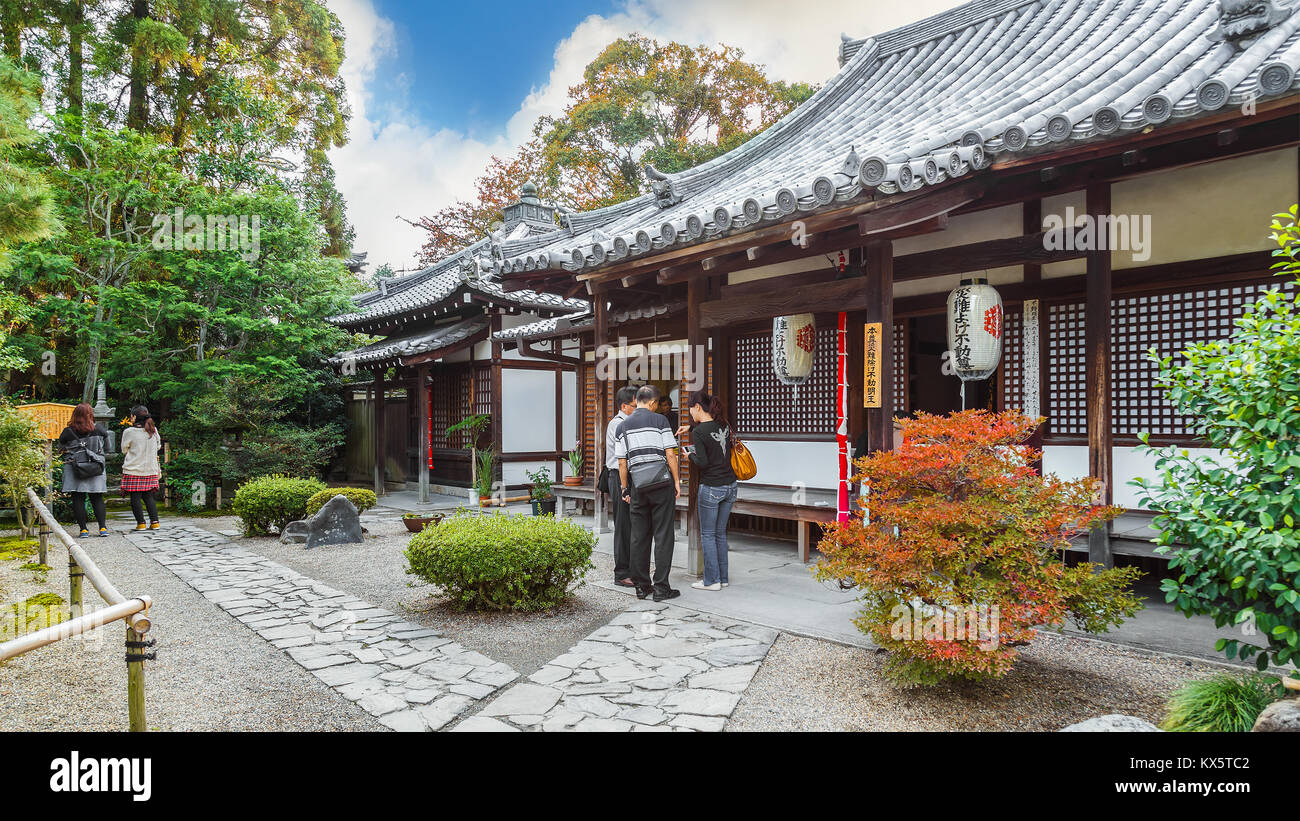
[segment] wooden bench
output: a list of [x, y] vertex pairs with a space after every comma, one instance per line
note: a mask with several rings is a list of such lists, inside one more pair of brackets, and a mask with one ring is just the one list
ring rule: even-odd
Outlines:
[[[808, 489], [797, 492], [790, 489], [747, 485], [742, 482], [732, 512], [796, 522], [797, 550], [801, 561], [808, 562], [813, 544], [820, 536], [820, 532], [814, 532], [814, 526], [835, 521], [837, 517], [835, 490]], [[585, 508], [587, 504], [596, 505], [595, 489], [591, 485], [575, 486], [555, 485], [551, 489], [557, 500], [556, 514], [560, 519], [569, 516], [568, 502], [575, 502], [575, 512]], [[610, 506], [606, 503], [596, 510], [594, 532], [600, 534], [610, 529]], [[677, 499], [676, 510], [679, 530], [686, 525], [688, 499], [683, 486], [683, 495]]]

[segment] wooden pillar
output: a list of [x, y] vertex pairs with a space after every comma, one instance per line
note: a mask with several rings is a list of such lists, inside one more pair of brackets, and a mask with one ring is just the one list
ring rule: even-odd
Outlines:
[[416, 374], [417, 388], [415, 400], [418, 404], [418, 448], [418, 460], [419, 502], [426, 505], [430, 499], [429, 452], [431, 442], [430, 427], [430, 406], [429, 365], [422, 365], [417, 368]]
[[[893, 366], [893, 261], [891, 240], [868, 244], [862, 250], [866, 272], [867, 308], [864, 322], [881, 323], [880, 391], [882, 408], [864, 408], [864, 424], [868, 432], [869, 450], [892, 450], [894, 440], [893, 427], [894, 383]], [[860, 393], [851, 403], [863, 404]], [[861, 368], [861, 363], [854, 367]]]
[[374, 399], [373, 404], [374, 422], [373, 426], [374, 446], [374, 490], [377, 496], [383, 496], [386, 471], [386, 436], [385, 413], [385, 388], [384, 381], [386, 369], [381, 366], [374, 371]]
[[[680, 469], [688, 471], [687, 499], [687, 540], [688, 546], [687, 573], [698, 576], [703, 573], [703, 567], [698, 510], [699, 471], [688, 468], [689, 458], [678, 449]], [[696, 352], [705, 342], [706, 336], [700, 326], [699, 306], [706, 299], [709, 282], [697, 277], [688, 281], [687, 298], [687, 341], [688, 351], [686, 359], [689, 368], [696, 360]], [[698, 377], [694, 374], [690, 374], [691, 381]]]
[[[1111, 195], [1109, 182], [1095, 182], [1088, 185], [1086, 191], [1086, 209], [1095, 230], [1092, 245], [1086, 256], [1086, 303], [1085, 326], [1086, 376], [1086, 402], [1089, 457], [1089, 475], [1103, 483], [1097, 502], [1110, 505], [1113, 497], [1112, 434], [1110, 368], [1112, 279], [1111, 274], [1111, 253], [1107, 243]], [[1109, 523], [1096, 526], [1089, 532], [1089, 560], [1109, 567], [1113, 565]]]
[[500, 309], [494, 307], [490, 309], [491, 389], [491, 416], [490, 420], [491, 440], [490, 445], [497, 453], [493, 483], [500, 479], [502, 491], [500, 498], [504, 499], [504, 465], [501, 459], [504, 450], [502, 442], [503, 423], [502, 370], [503, 349], [502, 344], [495, 337], [502, 327], [502, 315]]
[[[601, 468], [606, 464], [605, 441], [605, 428], [609, 420], [606, 413], [609, 382], [602, 376], [608, 372], [601, 364], [601, 347], [608, 343], [608, 319], [606, 298], [603, 292], [598, 291], [593, 296], [594, 323], [593, 334], [594, 359], [592, 365], [595, 369], [596, 397], [594, 412], [588, 423], [593, 426], [594, 467], [598, 478]], [[605, 531], [606, 509], [611, 500], [607, 498], [606, 487], [596, 487], [593, 497], [595, 520], [595, 533], [599, 535]]]
[[145, 707], [144, 648], [144, 635], [136, 632], [129, 624], [126, 628], [126, 650], [128, 693], [128, 715], [130, 732], [145, 732], [147, 727]]

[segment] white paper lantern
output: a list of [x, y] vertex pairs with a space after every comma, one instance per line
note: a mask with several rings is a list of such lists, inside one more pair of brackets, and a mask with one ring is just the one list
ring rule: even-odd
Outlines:
[[964, 279], [950, 294], [947, 301], [948, 331], [948, 344], [956, 374], [963, 382], [986, 379], [998, 366], [1002, 351], [1003, 321], [1003, 308], [1000, 294], [983, 278]]
[[778, 380], [787, 385], [795, 386], [795, 396], [797, 400], [797, 386], [807, 381], [812, 374], [816, 344], [816, 329], [813, 315], [808, 313], [773, 318], [773, 369]]

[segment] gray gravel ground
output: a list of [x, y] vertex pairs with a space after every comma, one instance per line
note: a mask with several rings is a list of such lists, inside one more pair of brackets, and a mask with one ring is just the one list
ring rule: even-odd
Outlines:
[[[153, 597], [154, 628], [148, 636], [157, 640], [158, 661], [146, 663], [147, 718], [150, 729], [181, 731], [208, 730], [385, 730], [375, 719], [327, 687], [276, 648], [227, 615], [117, 534], [107, 539], [91, 538], [84, 545], [105, 573], [125, 595], [147, 593]], [[98, 641], [65, 640], [0, 665], [0, 731], [35, 730], [84, 731], [115, 731], [127, 729], [124, 627], [119, 623], [98, 631]], [[67, 596], [67, 553], [60, 545], [51, 549], [48, 582], [38, 583], [31, 572], [18, 570], [23, 561], [0, 561], [0, 601], [12, 603], [44, 591]], [[87, 581], [85, 588], [86, 610], [105, 606]], [[120, 532], [129, 525], [112, 521], [110, 528]], [[166, 518], [163, 526], [182, 519]]]
[[1015, 667], [1003, 680], [985, 683], [957, 683], [929, 688], [899, 689], [882, 678], [883, 653], [783, 634], [772, 648], [728, 724], [727, 731], [1053, 731], [1091, 717], [1112, 713], [1135, 715], [1158, 724], [1166, 696], [1185, 681], [1222, 672], [1225, 668], [1109, 644], [1047, 634], [1022, 651]]
[[[624, 610], [635, 597], [585, 583], [564, 604], [548, 612], [533, 614], [511, 614], [484, 612], [460, 612], [450, 608], [438, 589], [405, 572], [407, 565], [403, 552], [411, 536], [400, 521], [389, 514], [382, 517], [362, 517], [368, 534], [361, 545], [329, 545], [308, 550], [297, 544], [281, 545], [277, 539], [229, 537], [232, 541], [319, 581], [354, 594], [375, 605], [389, 609], [410, 620], [436, 630], [464, 646], [511, 666], [525, 677]], [[597, 568], [588, 572], [588, 579], [613, 578], [612, 558], [598, 553], [591, 559]], [[238, 529], [236, 519], [204, 519], [197, 525], [214, 531]]]

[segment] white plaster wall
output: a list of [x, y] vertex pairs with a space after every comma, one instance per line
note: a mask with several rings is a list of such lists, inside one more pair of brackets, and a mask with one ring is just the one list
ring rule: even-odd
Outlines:
[[838, 481], [838, 448], [836, 442], [799, 442], [744, 439], [742, 431], [741, 437], [754, 456], [758, 471], [752, 482], [758, 484], [788, 486], [800, 481], [808, 488], [835, 488]]
[[550, 451], [555, 449], [555, 377], [553, 371], [514, 369], [504, 368], [502, 372], [502, 452]]
[[[567, 370], [561, 376], [563, 409], [562, 426], [562, 437], [561, 448], [567, 450], [578, 440], [577, 426], [578, 402], [576, 373]], [[592, 454], [583, 454], [590, 459]]]
[[507, 462], [502, 465], [502, 475], [505, 486], [517, 485], [529, 482], [526, 472], [534, 471], [543, 466], [547, 467], [552, 480], [557, 483], [561, 480], [555, 476], [555, 467], [553, 462]]
[[[1115, 485], [1112, 492], [1114, 504], [1126, 508], [1143, 509], [1138, 489], [1128, 483], [1138, 477], [1153, 481], [1158, 479], [1153, 456], [1138, 451], [1136, 447], [1114, 447], [1112, 451], [1113, 471]], [[1084, 446], [1056, 446], [1045, 446], [1043, 458], [1045, 473], [1057, 475], [1063, 479], [1070, 480], [1088, 476], [1088, 448]], [[1220, 454], [1219, 450], [1204, 448], [1186, 448], [1188, 454], [1215, 458]]]

